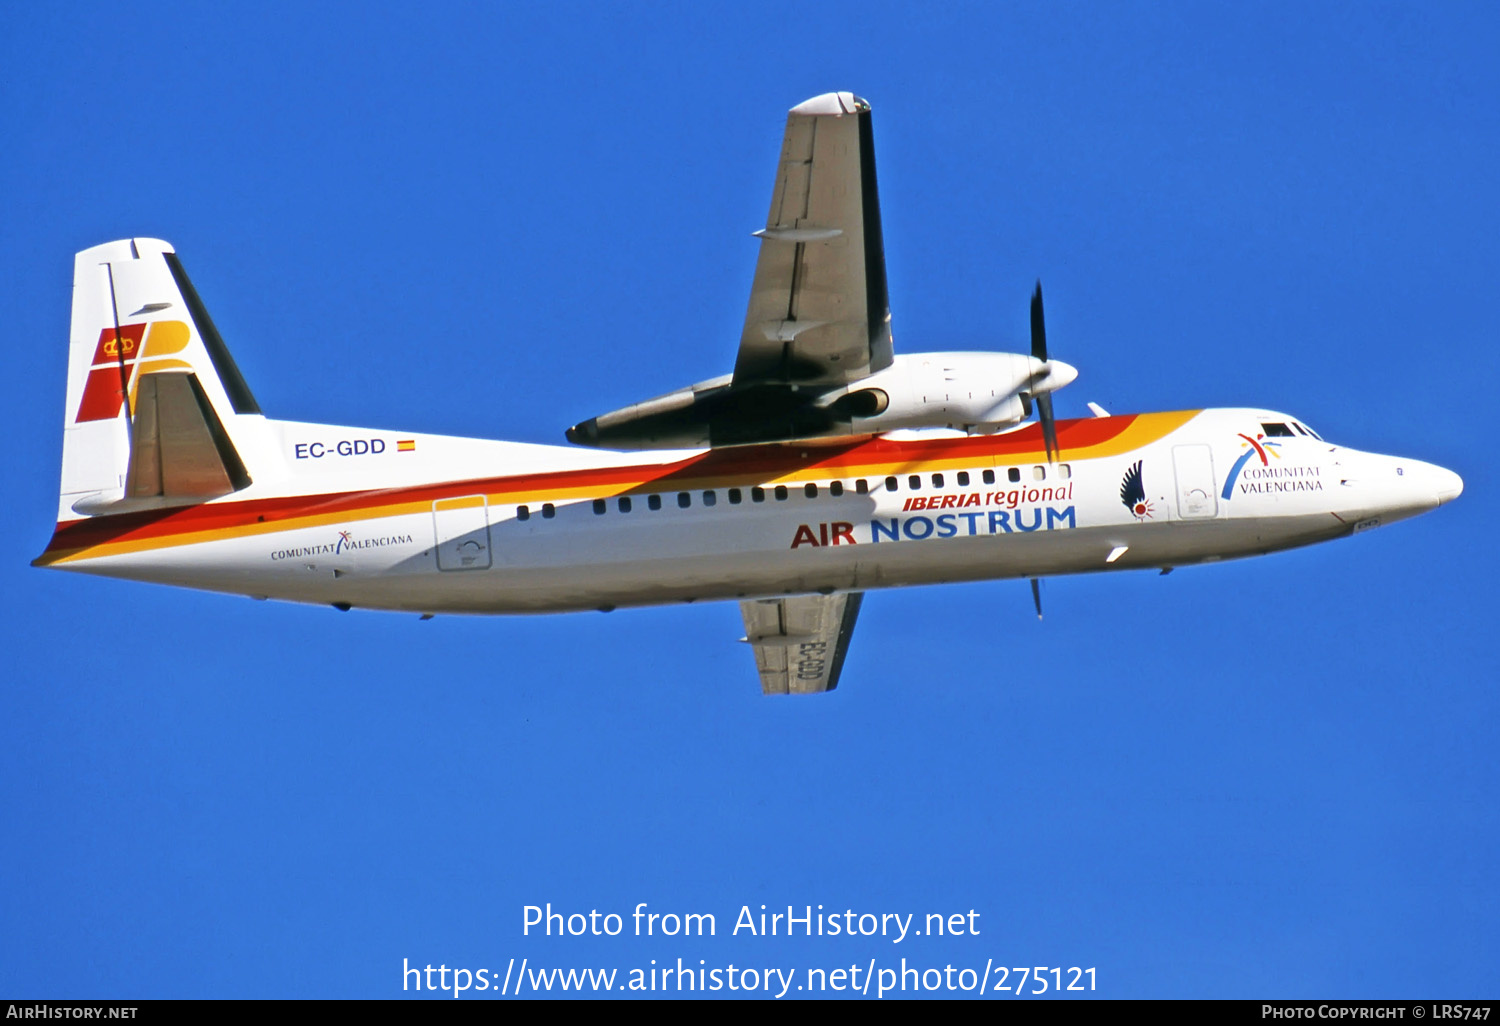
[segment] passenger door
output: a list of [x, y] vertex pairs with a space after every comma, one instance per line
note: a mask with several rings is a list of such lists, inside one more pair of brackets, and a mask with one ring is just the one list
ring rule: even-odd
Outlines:
[[1214, 518], [1219, 511], [1211, 447], [1206, 444], [1176, 445], [1173, 450], [1178, 515], [1181, 520], [1201, 520]]

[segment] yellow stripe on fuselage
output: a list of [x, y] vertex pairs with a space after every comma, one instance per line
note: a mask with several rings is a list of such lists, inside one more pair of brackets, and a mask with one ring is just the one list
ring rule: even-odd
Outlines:
[[[276, 518], [135, 538], [121, 538], [79, 548], [53, 550], [36, 559], [35, 565], [45, 566], [316, 527], [432, 512], [434, 502], [450, 496], [484, 495], [489, 505], [529, 504], [737, 486], [788, 484], [973, 468], [1023, 465], [1047, 460], [1039, 448], [995, 453], [991, 447], [1005, 436], [980, 436], [972, 438], [944, 440], [942, 455], [922, 455], [933, 443], [874, 441], [916, 450], [908, 460], [892, 460], [889, 454], [861, 462], [858, 445], [832, 459], [769, 475], [704, 467], [704, 474], [691, 477], [691, 464], [666, 464], [593, 469], [589, 476], [609, 475], [616, 480], [608, 485], [595, 480], [567, 486], [520, 483], [529, 479], [575, 474], [568, 470], [527, 474], [512, 488], [494, 488], [495, 478], [452, 481], [399, 489], [402, 493], [422, 492], [422, 498], [381, 501], [383, 490], [369, 490], [366, 503], [318, 513], [317, 507], [331, 504], [326, 496], [309, 496], [306, 510], [274, 514]], [[1136, 414], [1130, 424], [1116, 434], [1091, 445], [1063, 446], [1059, 461], [1103, 459], [1128, 453], [1165, 438], [1202, 411]], [[815, 453], [821, 441], [806, 445], [807, 453]], [[780, 448], [790, 452], [800, 449], [795, 443]], [[685, 472], [679, 477], [672, 472], [679, 466]]]

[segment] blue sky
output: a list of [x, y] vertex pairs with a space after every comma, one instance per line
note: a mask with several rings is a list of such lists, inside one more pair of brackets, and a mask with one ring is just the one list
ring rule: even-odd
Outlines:
[[[1500, 975], [1492, 480], [1485, 424], [1495, 415], [1500, 15], [1486, 4], [833, 5], [662, 5], [75, 5], [14, 8], [0, 43], [2, 270], [19, 372], [3, 414], [12, 448], [0, 570], [8, 667], [0, 700], [0, 995], [74, 997], [400, 997], [402, 960], [503, 972], [510, 958], [552, 967], [747, 966], [1097, 966], [1098, 993], [1119, 997], [1492, 997]], [[72, 253], [134, 234], [172, 241], [267, 414], [292, 419], [557, 443], [574, 421], [731, 368], [787, 107], [829, 89], [853, 89], [872, 103], [897, 349], [1024, 349], [1031, 283], [1046, 283], [1051, 352], [1081, 369], [1058, 415], [1253, 404], [1288, 410], [1340, 444], [1438, 462], [1465, 476], [1464, 497], [1434, 514], [1327, 546], [1211, 568], [1048, 580], [1040, 625], [1019, 581], [871, 594], [837, 694], [807, 701], [762, 700], [734, 604], [533, 618], [417, 618], [266, 603], [33, 570], [55, 506]], [[890, 940], [729, 936], [741, 905], [884, 913], [980, 912], [978, 936]], [[704, 939], [522, 937], [523, 906], [715, 913], [719, 935]]]

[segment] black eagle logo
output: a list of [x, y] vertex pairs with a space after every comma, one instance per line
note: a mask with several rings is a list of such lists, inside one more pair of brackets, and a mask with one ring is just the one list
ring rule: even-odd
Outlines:
[[1152, 516], [1152, 505], [1146, 498], [1142, 474], [1142, 461], [1137, 461], [1125, 473], [1120, 490], [1121, 501], [1132, 514], [1140, 520]]

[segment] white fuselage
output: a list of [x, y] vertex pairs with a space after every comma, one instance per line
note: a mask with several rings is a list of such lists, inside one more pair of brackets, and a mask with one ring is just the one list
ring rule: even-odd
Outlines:
[[871, 589], [917, 584], [1183, 565], [1260, 554], [1338, 537], [1435, 508], [1461, 491], [1458, 475], [1430, 464], [1351, 450], [1323, 442], [1290, 417], [1264, 410], [1209, 410], [1059, 422], [1060, 457], [1048, 462], [1035, 426], [994, 436], [899, 439], [884, 437], [711, 450], [614, 453], [264, 421], [259, 443], [286, 471], [225, 499], [186, 508], [151, 509], [82, 519], [65, 510], [56, 537], [38, 563], [91, 573], [288, 600], [427, 613], [543, 612]]

